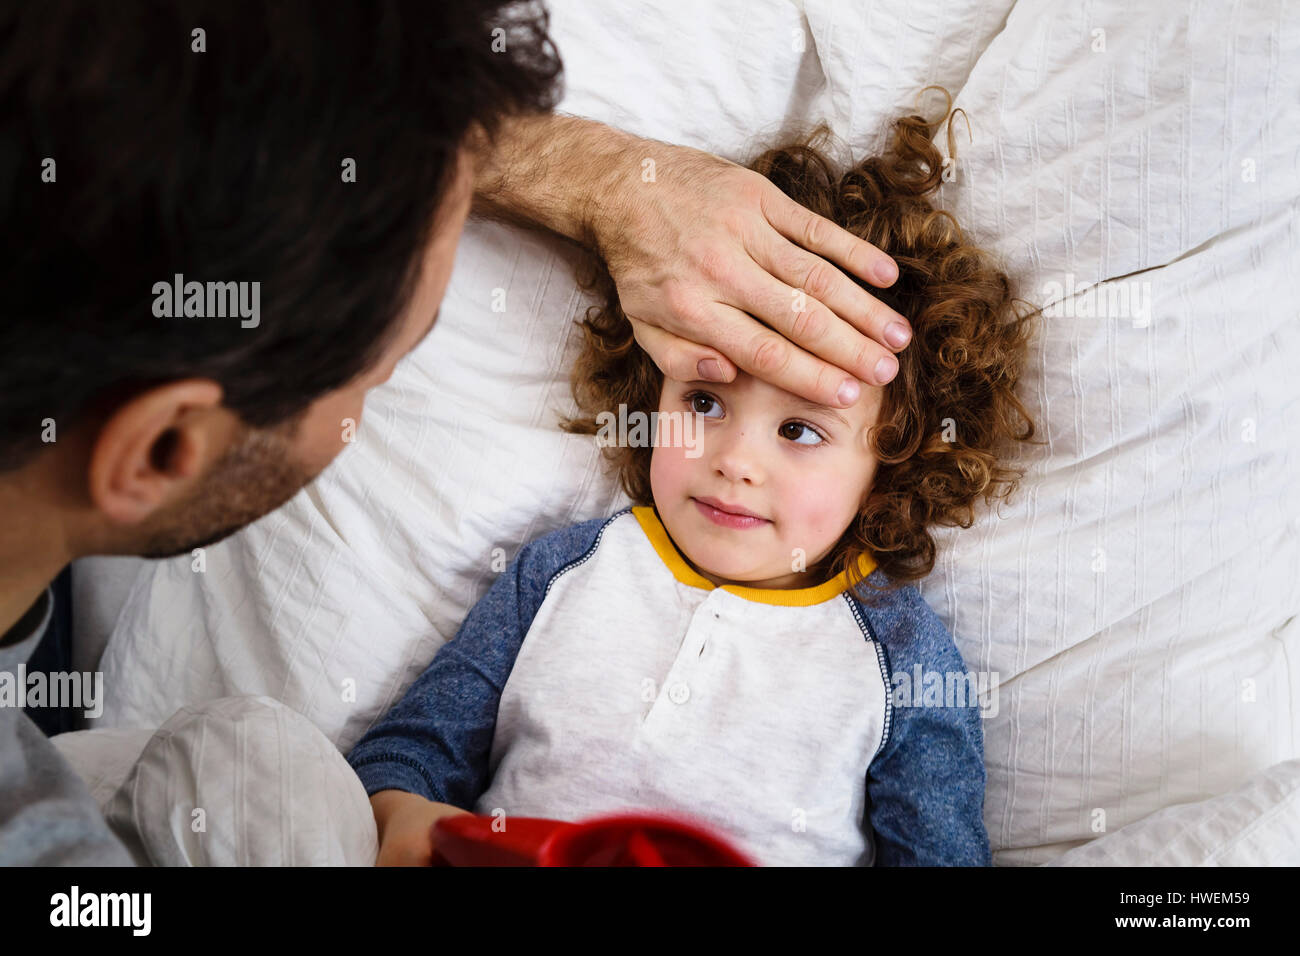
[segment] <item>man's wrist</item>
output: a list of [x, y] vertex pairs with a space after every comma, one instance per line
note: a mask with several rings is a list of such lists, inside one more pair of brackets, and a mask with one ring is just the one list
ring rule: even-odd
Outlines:
[[617, 196], [618, 182], [631, 174], [638, 162], [633, 144], [642, 141], [633, 135], [598, 122], [563, 114], [534, 115], [505, 119], [493, 144], [482, 138], [477, 141], [476, 173], [473, 212], [476, 216], [548, 229], [593, 249]]

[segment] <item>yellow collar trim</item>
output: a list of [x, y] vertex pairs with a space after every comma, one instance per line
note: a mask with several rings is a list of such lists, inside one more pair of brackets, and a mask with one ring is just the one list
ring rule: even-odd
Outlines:
[[[818, 585], [795, 589], [777, 589], [755, 588], [738, 585], [722, 585], [721, 589], [737, 595], [747, 600], [779, 606], [809, 606], [819, 604], [839, 595], [850, 587], [847, 570]], [[717, 586], [693, 569], [676, 548], [653, 506], [634, 506], [631, 510], [660, 558], [680, 583], [711, 591]], [[859, 560], [859, 567], [864, 578], [875, 569], [876, 563], [870, 556], [863, 554]]]

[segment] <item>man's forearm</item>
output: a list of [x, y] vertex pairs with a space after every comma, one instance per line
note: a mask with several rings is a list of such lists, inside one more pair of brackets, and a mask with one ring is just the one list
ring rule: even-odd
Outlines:
[[503, 122], [493, 146], [481, 140], [476, 153], [475, 189], [472, 212], [475, 216], [548, 229], [590, 247], [595, 247], [594, 227], [605, 197], [621, 176], [633, 176], [639, 166], [634, 144], [644, 140], [593, 120], [554, 113], [538, 116], [510, 117]]

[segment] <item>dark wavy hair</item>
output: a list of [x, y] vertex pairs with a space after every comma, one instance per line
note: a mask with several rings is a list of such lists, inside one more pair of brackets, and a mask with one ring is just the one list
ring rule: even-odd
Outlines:
[[[871, 433], [871, 447], [879, 462], [869, 498], [821, 565], [830, 575], [848, 570], [851, 587], [890, 590], [926, 576], [933, 569], [937, 549], [929, 528], [938, 525], [971, 527], [976, 500], [1010, 496], [1024, 473], [1005, 463], [1016, 441], [1031, 441], [1036, 426], [1015, 391], [1032, 333], [1033, 308], [1014, 297], [1012, 282], [990, 255], [970, 242], [952, 216], [931, 203], [946, 168], [932, 137], [947, 122], [950, 152], [956, 154], [949, 111], [938, 123], [913, 114], [896, 119], [886, 151], [837, 174], [824, 149], [831, 137], [823, 125], [793, 143], [766, 150], [749, 165], [793, 199], [891, 255], [899, 266], [899, 279], [888, 289], [861, 286], [911, 321], [914, 338], [899, 355], [899, 374], [885, 387], [879, 418]], [[572, 372], [572, 391], [581, 415], [561, 419], [565, 432], [597, 434], [597, 413], [623, 405], [647, 413], [657, 409], [664, 375], [636, 342], [609, 275], [600, 262], [580, 280], [599, 300], [580, 322], [584, 344]], [[651, 447], [603, 447], [624, 491], [638, 505], [653, 504], [650, 476]], [[868, 552], [888, 580], [883, 586], [861, 580], [857, 556]]]
[[[320, 397], [371, 368], [397, 329], [468, 135], [495, 135], [504, 116], [549, 111], [559, 97], [562, 67], [543, 6], [506, 0], [381, 0], [321, 4], [302, 0], [148, 0], [126, 3], [0, 0], [0, 286], [5, 292], [0, 327], [0, 471], [20, 466], [38, 452], [44, 418], [67, 427], [150, 386], [191, 376], [214, 380], [223, 388], [223, 404], [252, 427], [286, 423]], [[160, 319], [153, 315], [153, 285], [179, 274], [199, 282], [260, 281], [261, 324], [245, 329], [238, 320]], [[343, 182], [343, 160], [355, 160], [355, 182]], [[45, 158], [54, 160], [55, 182], [41, 181]], [[205, 30], [202, 53], [191, 31]]]

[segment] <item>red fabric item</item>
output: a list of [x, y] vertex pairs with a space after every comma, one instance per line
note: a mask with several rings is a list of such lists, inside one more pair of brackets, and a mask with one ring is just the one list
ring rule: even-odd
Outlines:
[[434, 829], [434, 865], [445, 866], [754, 866], [758, 865], [721, 836], [697, 822], [666, 814], [633, 812], [599, 816], [575, 823], [537, 818], [504, 818], [504, 830], [493, 830], [494, 816], [459, 815], [439, 820]]

